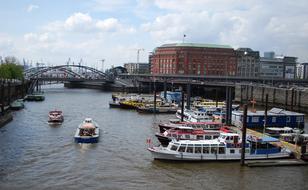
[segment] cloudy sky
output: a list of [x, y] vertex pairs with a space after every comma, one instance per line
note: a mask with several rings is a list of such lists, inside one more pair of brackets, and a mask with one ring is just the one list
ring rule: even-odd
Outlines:
[[274, 51], [279, 54], [299, 57], [299, 61], [308, 61], [308, 0], [248, 0], [244, 1], [240, 0], [55, 0], [51, 1], [43, 0], [0, 0], [0, 56], [14, 55], [21, 60], [25, 58], [34, 62], [44, 62], [50, 65], [64, 64], [69, 58], [76, 63], [83, 59], [84, 64], [100, 68], [100, 60], [105, 59], [105, 69], [112, 65], [117, 66], [127, 62], [135, 62], [137, 58], [137, 49], [145, 49], [140, 51], [140, 62], [147, 62], [149, 53], [156, 47], [165, 43], [176, 42], [182, 42], [184, 33], [186, 35], [185, 42], [224, 44], [230, 45], [235, 48], [242, 47], [249, 47], [262, 53], [266, 51]]

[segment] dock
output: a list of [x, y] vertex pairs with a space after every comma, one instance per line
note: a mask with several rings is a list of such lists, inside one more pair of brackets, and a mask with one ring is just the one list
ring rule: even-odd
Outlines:
[[[284, 147], [288, 148], [293, 153], [295, 158], [300, 159], [301, 157], [301, 147], [294, 144], [293, 144], [283, 141], [280, 140], [280, 143], [272, 143], [274, 144], [278, 145], [276, 146]], [[266, 136], [265, 135], [261, 133], [251, 129], [247, 129], [247, 135], [250, 135], [258, 137], [258, 138], [262, 137]], [[240, 134], [241, 132], [241, 130], [237, 127], [232, 127], [231, 129], [236, 132]]]
[[267, 167], [284, 166], [303, 166], [308, 165], [308, 162], [305, 162], [301, 160], [295, 159], [285, 159], [281, 160], [261, 160], [249, 161], [245, 161], [245, 165], [249, 167]]

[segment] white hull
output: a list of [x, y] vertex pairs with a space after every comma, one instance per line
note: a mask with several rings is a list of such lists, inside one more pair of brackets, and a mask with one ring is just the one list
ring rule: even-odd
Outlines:
[[[160, 148], [154, 147], [153, 148], [149, 148], [147, 149], [151, 152], [154, 159], [167, 160], [191, 161], [225, 161], [240, 160], [241, 158], [241, 154], [225, 155], [227, 154], [203, 154], [187, 153], [185, 152], [181, 153], [174, 151], [166, 151]], [[286, 158], [290, 157], [290, 153], [286, 152], [279, 152], [281, 153], [269, 154], [245, 154], [245, 160], [258, 160], [269, 159]]]

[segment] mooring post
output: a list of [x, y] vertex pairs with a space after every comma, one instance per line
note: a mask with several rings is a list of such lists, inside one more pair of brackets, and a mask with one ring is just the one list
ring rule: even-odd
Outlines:
[[293, 111], [294, 97], [294, 88], [292, 88], [291, 93], [291, 110]]
[[247, 119], [247, 104], [245, 104], [244, 107], [243, 119], [242, 124], [242, 145], [241, 149], [242, 147], [241, 154], [241, 166], [244, 166], [245, 162], [245, 151], [246, 139], [246, 135]]
[[230, 87], [226, 86], [226, 123], [228, 126], [229, 116], [229, 108], [228, 110], [229, 106], [228, 107], [229, 104], [229, 100], [230, 102], [229, 97], [229, 88]]
[[[216, 109], [218, 106], [218, 91], [216, 87], [215, 90], [215, 97], [216, 105]], [[242, 99], [242, 96], [241, 97]]]
[[168, 80], [164, 79], [164, 98], [165, 102], [167, 98], [167, 81]]
[[154, 111], [153, 109], [154, 113], [155, 115], [156, 113], [156, 89], [155, 80], [154, 82]]
[[231, 125], [232, 121], [232, 101], [233, 103], [232, 98], [232, 87], [229, 87], [229, 108], [228, 106], [229, 112], [229, 118], [228, 125]]
[[285, 92], [285, 110], [287, 110], [288, 102], [288, 89], [286, 89]]
[[187, 98], [186, 103], [187, 105], [186, 106], [188, 110], [190, 110], [190, 106], [191, 92], [191, 84], [190, 81], [187, 85]]
[[182, 95], [181, 99], [182, 97], [181, 106], [181, 119], [182, 123], [184, 120], [184, 90], [182, 89], [181, 97]]
[[265, 131], [267, 123], [267, 118], [268, 104], [268, 94], [266, 94], [265, 102], [265, 106], [264, 119], [263, 134], [265, 134]]

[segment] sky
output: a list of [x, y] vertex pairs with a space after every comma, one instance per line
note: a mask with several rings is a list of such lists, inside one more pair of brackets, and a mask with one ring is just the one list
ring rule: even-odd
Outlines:
[[[148, 62], [148, 55], [154, 48], [166, 43], [184, 42], [191, 43], [201, 43], [229, 45], [236, 49], [240, 47], [248, 47], [258, 51], [262, 56], [264, 51], [275, 51], [277, 55], [296, 56], [299, 62], [308, 62], [308, 0], [248, 0], [244, 1], [240, 0], [55, 0], [51, 1], [45, 0], [0, 0], [0, 56], [16, 56], [20, 61], [24, 59], [32, 63], [43, 62], [49, 65], [58, 65], [65, 64], [69, 59], [76, 64], [82, 60], [82, 64], [106, 70], [112, 66], [123, 66], [124, 63], [137, 61], [137, 53], [139, 48], [140, 62]], [[101, 60], [105, 61], [103, 66]]]

